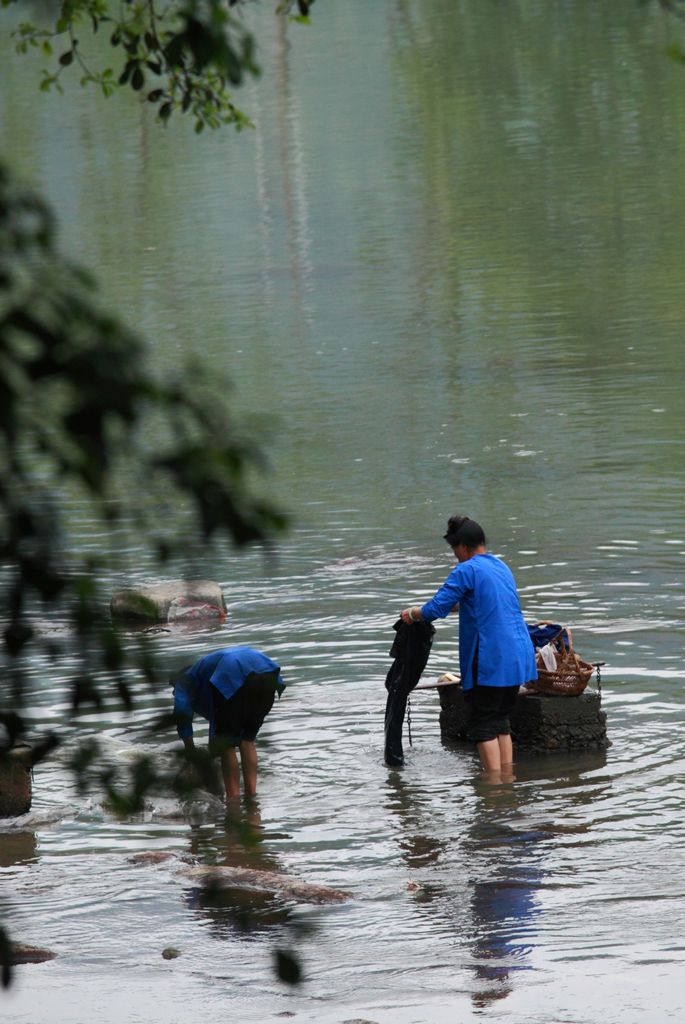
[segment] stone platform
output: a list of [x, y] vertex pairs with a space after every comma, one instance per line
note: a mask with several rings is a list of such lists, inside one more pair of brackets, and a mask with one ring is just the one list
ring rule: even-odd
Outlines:
[[[559, 697], [544, 695], [519, 695], [515, 709], [511, 716], [512, 738], [517, 750], [539, 753], [591, 750], [605, 750], [610, 744], [606, 731], [606, 714], [601, 708], [601, 699], [598, 692], [587, 690], [578, 697]], [[467, 737], [469, 711], [460, 684], [444, 685], [437, 686], [440, 699], [440, 726], [442, 739], [465, 741]]]

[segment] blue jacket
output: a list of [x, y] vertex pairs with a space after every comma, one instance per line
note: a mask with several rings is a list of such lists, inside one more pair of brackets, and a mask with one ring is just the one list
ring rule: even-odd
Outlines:
[[276, 684], [279, 696], [285, 688], [279, 666], [264, 654], [250, 647], [233, 647], [218, 650], [207, 655], [183, 670], [174, 679], [174, 712], [178, 717], [177, 733], [182, 740], [193, 735], [192, 720], [196, 713], [209, 721], [210, 740], [215, 734], [214, 711], [211, 688], [215, 687], [227, 700], [234, 695], [252, 673], [278, 672]]
[[504, 687], [523, 684], [537, 678], [534, 648], [522, 614], [513, 575], [503, 561], [488, 553], [476, 555], [457, 565], [431, 600], [420, 609], [426, 622], [445, 617], [458, 602], [459, 606], [459, 652], [462, 687], [466, 692], [474, 687], [474, 660], [477, 654], [477, 681], [479, 685]]

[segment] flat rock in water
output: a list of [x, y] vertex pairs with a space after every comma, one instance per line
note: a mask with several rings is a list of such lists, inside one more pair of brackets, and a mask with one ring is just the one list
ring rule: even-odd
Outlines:
[[207, 885], [264, 892], [280, 895], [303, 903], [318, 904], [332, 904], [344, 902], [352, 898], [350, 894], [330, 887], [307, 882], [284, 873], [234, 866], [210, 866], [190, 865], [176, 854], [159, 851], [145, 851], [128, 857], [129, 862], [142, 865], [175, 862], [174, 869], [176, 873]]
[[34, 946], [13, 943], [11, 947], [11, 961], [13, 965], [32, 963], [41, 963], [57, 958], [57, 953]]
[[176, 581], [120, 589], [113, 594], [110, 605], [111, 616], [115, 619], [136, 622], [150, 622], [159, 623], [226, 618], [227, 609], [223, 593], [218, 583], [206, 580]]
[[186, 877], [195, 878], [206, 884], [220, 886], [226, 888], [242, 888], [277, 894], [303, 903], [318, 904], [328, 904], [341, 903], [351, 899], [350, 894], [325, 886], [306, 882], [283, 873], [229, 866], [182, 867], [179, 872]]
[[170, 852], [158, 851], [146, 851], [134, 854], [127, 858], [129, 862], [135, 865], [151, 865], [167, 862], [175, 858], [175, 854]]

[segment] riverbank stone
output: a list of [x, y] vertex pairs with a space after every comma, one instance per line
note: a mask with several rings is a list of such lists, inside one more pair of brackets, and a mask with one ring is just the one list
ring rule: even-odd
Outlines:
[[18, 745], [0, 755], [0, 818], [17, 817], [27, 813], [30, 809], [32, 801], [32, 751], [30, 746], [24, 745]]
[[[577, 697], [559, 697], [540, 694], [519, 695], [514, 709], [510, 716], [513, 742], [517, 750], [541, 754], [585, 750], [605, 750], [610, 744], [606, 729], [606, 714], [601, 708], [601, 699], [599, 693], [587, 690]], [[469, 710], [460, 685], [439, 686], [441, 735], [444, 740], [467, 741]]]
[[173, 581], [149, 585], [122, 588], [113, 594], [110, 604], [111, 618], [121, 621], [144, 623], [162, 623], [201, 619], [222, 619], [226, 617], [227, 609], [223, 593], [218, 583], [207, 580]]

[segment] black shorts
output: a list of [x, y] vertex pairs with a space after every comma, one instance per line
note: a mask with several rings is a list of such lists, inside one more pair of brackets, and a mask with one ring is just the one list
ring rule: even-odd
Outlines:
[[501, 735], [509, 735], [511, 731], [509, 715], [515, 705], [520, 686], [485, 686], [477, 684], [472, 690], [467, 691], [464, 696], [471, 710], [467, 734], [470, 741], [478, 743], [494, 739]]
[[215, 687], [212, 687], [214, 706], [214, 722], [216, 739], [221, 741], [221, 745], [235, 746], [242, 740], [254, 741], [266, 717], [273, 705], [277, 688], [277, 672], [268, 673], [251, 673], [241, 688], [227, 700]]

